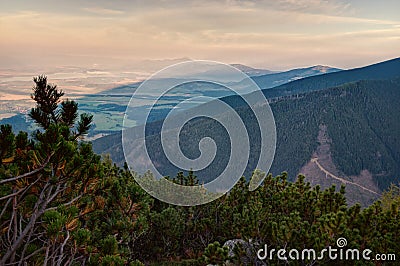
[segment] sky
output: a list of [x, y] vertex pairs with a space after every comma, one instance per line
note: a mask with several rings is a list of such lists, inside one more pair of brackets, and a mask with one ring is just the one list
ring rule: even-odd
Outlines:
[[396, 0], [194, 0], [80, 0], [37, 0], [33, 1], [19, 0], [0, 0], [0, 68], [71, 65], [78, 66], [94, 66], [99, 64], [117, 67], [144, 60], [160, 60], [180, 58], [211, 60], [227, 63], [241, 63], [256, 67], [279, 70], [322, 64], [346, 69], [371, 64], [400, 56], [400, 1]]

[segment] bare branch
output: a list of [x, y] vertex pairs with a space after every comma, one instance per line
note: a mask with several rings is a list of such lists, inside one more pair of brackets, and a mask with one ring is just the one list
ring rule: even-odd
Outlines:
[[0, 198], [0, 201], [10, 198], [11, 198], [17, 195], [26, 189], [26, 187], [22, 188], [16, 192]]
[[34, 256], [38, 253], [45, 249], [45, 247], [42, 247], [37, 250], [33, 252], [22, 260], [18, 261], [20, 262], [9, 263], [5, 264], [5, 266], [9, 266], [13, 265], [20, 264], [24, 261], [25, 261]]
[[[72, 204], [76, 201], [80, 199], [83, 195], [84, 194], [80, 194], [80, 195], [76, 197], [67, 203], [66, 203], [60, 206], [68, 206]], [[55, 210], [59, 207], [52, 207], [45, 210], [46, 211]]]
[[0, 214], [0, 220], [3, 215], [4, 215], [5, 211], [10, 203], [11, 202], [11, 198], [10, 197], [4, 206], [2, 212]]
[[64, 248], [66, 244], [70, 237], [70, 234], [68, 230], [67, 231], [67, 236], [64, 241], [62, 245], [61, 244], [60, 256], [57, 263], [57, 266], [60, 266], [62, 262], [62, 260], [64, 256]]
[[[37, 220], [44, 212], [47, 205], [47, 201], [45, 200], [44, 202], [44, 198], [45, 192], [50, 185], [47, 182], [40, 195], [38, 200], [35, 205], [34, 210], [34, 211], [31, 216], [29, 222], [25, 228], [21, 233], [18, 238], [14, 241], [3, 257], [0, 262], [0, 265], [5, 263], [14, 253], [21, 245], [25, 237], [35, 224]], [[39, 211], [39, 206], [42, 202], [43, 204], [42, 206]], [[50, 188], [49, 193], [52, 189]], [[46, 196], [49, 197], [49, 194]]]
[[50, 160], [53, 154], [52, 154], [48, 156], [43, 164], [38, 168], [30, 172], [14, 177], [8, 179], [0, 180], [0, 184], [1, 184], [18, 180], [19, 179], [28, 177], [34, 175], [39, 172], [43, 170], [46, 167]]

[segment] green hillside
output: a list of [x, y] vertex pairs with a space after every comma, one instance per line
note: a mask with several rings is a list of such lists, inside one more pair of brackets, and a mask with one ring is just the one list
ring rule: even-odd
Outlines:
[[341, 85], [346, 83], [364, 80], [389, 79], [400, 76], [400, 58], [396, 58], [391, 60], [379, 63], [364, 67], [320, 75], [306, 78], [282, 85], [269, 90], [264, 90], [265, 95], [268, 97], [275, 97], [291, 95], [298, 93], [313, 91]]
[[278, 140], [277, 152], [271, 171], [276, 173], [287, 169], [293, 177], [310, 158], [317, 144], [318, 125], [326, 125], [328, 134], [332, 141], [332, 154], [335, 164], [346, 176], [359, 174], [361, 170], [367, 169], [379, 178], [375, 179], [376, 183], [382, 188], [399, 179], [400, 175], [400, 121], [396, 114], [400, 114], [400, 108], [398, 104], [400, 97], [400, 79], [385, 81], [362, 81], [344, 85], [339, 87], [302, 95], [297, 98], [291, 98], [271, 104], [277, 124]]
[[[270, 171], [275, 174], [288, 170], [290, 177], [296, 176], [299, 171], [310, 159], [317, 146], [317, 137], [320, 125], [326, 125], [328, 134], [332, 140], [332, 153], [335, 164], [344, 175], [358, 175], [362, 169], [368, 169], [375, 177], [375, 181], [381, 189], [398, 179], [400, 171], [400, 122], [395, 114], [400, 114], [400, 108], [398, 104], [400, 99], [400, 79], [381, 81], [362, 81], [320, 91], [277, 99], [270, 104], [274, 113], [278, 134], [276, 155]], [[195, 143], [200, 139], [206, 136], [212, 137], [219, 147], [215, 160], [216, 164], [196, 174], [202, 180], [209, 181], [209, 177], [215, 176], [227, 162], [226, 158], [230, 150], [226, 133], [215, 121], [203, 119], [193, 121], [183, 128], [181, 135], [181, 148], [189, 158], [199, 156]], [[249, 176], [256, 165], [256, 159], [259, 152], [258, 144], [261, 139], [252, 113], [248, 107], [239, 107], [238, 112], [250, 132], [252, 157], [246, 169], [245, 176]], [[149, 125], [149, 131], [153, 130], [153, 134], [148, 137], [148, 145], [149, 153], [157, 154], [156, 162], [161, 165], [160, 170], [166, 175], [174, 175], [179, 169], [174, 168], [163, 155], [157, 131], [162, 122], [157, 122]], [[122, 164], [124, 159], [120, 145], [120, 135], [115, 135], [94, 141], [95, 150], [109, 153], [116, 162]]]
[[[400, 58], [395, 59], [364, 67], [350, 70], [347, 70], [310, 77], [298, 80], [273, 88], [263, 90], [264, 95], [270, 99], [293, 95], [306, 92], [324, 89], [341, 85], [350, 82], [355, 82], [361, 80], [371, 80], [392, 79], [400, 76]], [[121, 136], [119, 132], [115, 134], [98, 139], [94, 143], [94, 147], [97, 152], [109, 152], [115, 160], [119, 162], [123, 162], [122, 149], [116, 145], [120, 142]], [[222, 99], [232, 107], [241, 107], [244, 103], [239, 96], [229, 96]], [[262, 80], [269, 75], [256, 77], [255, 80], [260, 87], [269, 87]], [[126, 93], [126, 88], [130, 91], [134, 89], [134, 87], [119, 87], [112, 91], [116, 91]], [[86, 112], [90, 112], [88, 108], [83, 108]]]

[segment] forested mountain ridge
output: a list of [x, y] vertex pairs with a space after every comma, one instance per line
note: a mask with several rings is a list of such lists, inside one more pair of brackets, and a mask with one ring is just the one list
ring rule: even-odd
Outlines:
[[[271, 170], [272, 172], [288, 170], [291, 175], [298, 173], [302, 167], [309, 163], [322, 144], [318, 136], [321, 131], [321, 127], [326, 127], [326, 136], [329, 148], [321, 151], [320, 157], [331, 157], [320, 163], [332, 168], [336, 174], [350, 181], [356, 180], [359, 184], [366, 184], [367, 187], [379, 192], [377, 188], [384, 189], [392, 183], [398, 183], [400, 179], [400, 122], [397, 115], [400, 111], [398, 103], [400, 99], [400, 79], [382, 81], [361, 81], [344, 85], [339, 87], [302, 95], [271, 104], [276, 119], [278, 136], [277, 152]], [[355, 177], [367, 170], [372, 175], [373, 184], [368, 183], [372, 180], [363, 180]], [[357, 197], [358, 193], [349, 193], [349, 197]], [[369, 194], [370, 201], [378, 195]], [[327, 183], [320, 179], [313, 183]], [[312, 177], [311, 172], [305, 172], [308, 176]]]
[[330, 73], [309, 77], [291, 82], [271, 89], [272, 90], [264, 90], [264, 94], [269, 98], [289, 95], [323, 89], [342, 85], [346, 83], [364, 80], [392, 79], [400, 76], [400, 58], [396, 58], [391, 60], [386, 61], [364, 67]]
[[[390, 60], [363, 67], [347, 70], [340, 71], [307, 77], [289, 82], [273, 88], [268, 88], [262, 81], [264, 76], [256, 77], [255, 81], [262, 90], [265, 96], [270, 99], [294, 95], [309, 92], [325, 89], [342, 85], [347, 83], [365, 80], [375, 80], [394, 79], [400, 76], [400, 58], [396, 58]], [[237, 95], [223, 97], [223, 100], [231, 105], [236, 108], [244, 104]]]
[[[392, 79], [400, 76], [400, 58], [390, 60], [364, 67], [349, 70], [345, 70], [333, 73], [324, 74], [317, 76], [309, 77], [291, 82], [277, 87], [263, 90], [264, 95], [270, 100], [281, 97], [317, 90], [338, 86], [349, 82], [353, 82], [361, 80], [371, 80]], [[113, 158], [117, 161], [121, 162], [123, 159], [121, 156], [122, 148], [115, 146], [113, 150], [111, 147], [118, 143], [121, 138], [120, 132], [99, 139], [93, 142], [95, 150], [100, 153], [109, 150]], [[228, 96], [221, 99], [234, 108], [243, 105], [244, 102], [237, 96]], [[117, 88], [114, 90], [125, 90], [122, 86], [121, 88]], [[263, 87], [263, 83], [259, 82], [258, 86]], [[256, 79], [263, 79], [263, 76], [260, 76]], [[135, 88], [130, 87], [130, 91]]]
[[[363, 171], [368, 170], [371, 174], [373, 179], [368, 188], [378, 193], [392, 183], [399, 182], [400, 166], [400, 122], [395, 114], [400, 114], [400, 108], [398, 104], [400, 97], [400, 79], [393, 80], [361, 81], [314, 92], [300, 94], [274, 99], [270, 105], [274, 114], [277, 128], [277, 147], [274, 161], [270, 171], [274, 174], [284, 171], [288, 171], [290, 177], [294, 178], [304, 166], [308, 164], [317, 150], [319, 143], [318, 136], [321, 126], [326, 127], [326, 133], [330, 140], [330, 148], [327, 152], [331, 155], [336, 174], [351, 181]], [[214, 122], [198, 120], [192, 123], [182, 134], [188, 142], [182, 141], [181, 147], [191, 147], [195, 145], [188, 140], [198, 139], [204, 134], [214, 139], [222, 153], [227, 154], [228, 147], [225, 140], [225, 136]], [[119, 135], [114, 135], [105, 138], [108, 148], [104, 146], [105, 142], [101, 139], [94, 142], [94, 147], [97, 152], [111, 153], [112, 158], [121, 165], [124, 161]], [[241, 106], [236, 111], [247, 124], [249, 132], [257, 132], [257, 123], [252, 120], [250, 108]], [[173, 175], [177, 169], [171, 166], [164, 157], [159, 157], [158, 162], [166, 175]], [[361, 201], [366, 205], [376, 198], [377, 194], [363, 195], [362, 199], [358, 198], [356, 193], [351, 193], [347, 196], [356, 197], [350, 202]], [[245, 176], [249, 177], [257, 164], [254, 160], [250, 160], [246, 169]], [[260, 136], [254, 133], [251, 144], [254, 154], [258, 153], [257, 146]], [[155, 154], [161, 154], [161, 146], [148, 144]], [[196, 149], [184, 148], [188, 155], [195, 157]], [[160, 121], [149, 125], [150, 130], [159, 128]], [[200, 180], [211, 173], [206, 171], [198, 174]], [[219, 161], [222, 167], [226, 160], [221, 157]], [[149, 136], [150, 144], [153, 137]], [[321, 164], [327, 163], [320, 160]]]

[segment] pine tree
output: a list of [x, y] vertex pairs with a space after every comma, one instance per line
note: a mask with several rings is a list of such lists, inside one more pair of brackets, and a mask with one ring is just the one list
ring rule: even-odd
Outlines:
[[[28, 139], [27, 133], [21, 132], [15, 137], [9, 125], [1, 126], [0, 135], [0, 148], [3, 165], [0, 165], [0, 200], [1, 204], [0, 215], [0, 265], [27, 264], [31, 265], [44, 264], [57, 265], [86, 264], [90, 261], [96, 264], [109, 261], [126, 263], [135, 260], [127, 250], [132, 249], [139, 237], [147, 229], [146, 221], [140, 217], [148, 211], [148, 196], [134, 181], [131, 175], [110, 164], [104, 163], [99, 155], [94, 154], [90, 144], [79, 140], [89, 131], [93, 116], [82, 113], [78, 122], [78, 104], [71, 100], [62, 101], [63, 92], [58, 90], [56, 86], [48, 84], [45, 75], [34, 78], [35, 86], [33, 90], [32, 98], [37, 104], [28, 115], [42, 128], [34, 133], [32, 139]], [[116, 246], [113, 254], [97, 252], [111, 243]]]

